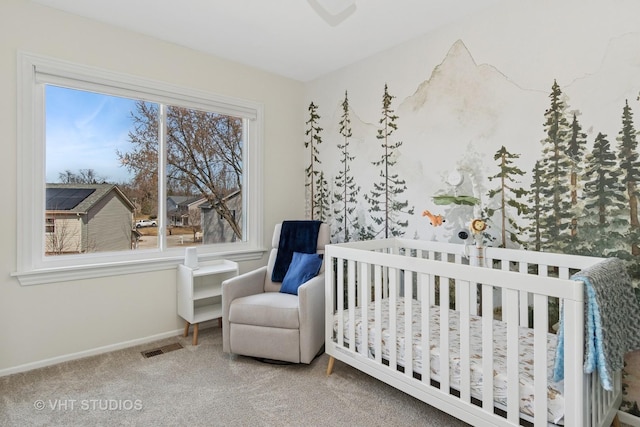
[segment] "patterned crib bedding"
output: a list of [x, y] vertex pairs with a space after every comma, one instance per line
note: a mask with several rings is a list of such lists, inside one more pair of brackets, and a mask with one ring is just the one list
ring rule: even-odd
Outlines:
[[[533, 416], [534, 406], [534, 384], [533, 377], [534, 339], [533, 330], [520, 326], [519, 335], [520, 374], [520, 410], [523, 415]], [[506, 345], [507, 328], [505, 322], [494, 320], [493, 332], [494, 336], [494, 398], [496, 403], [506, 405], [507, 390]], [[473, 397], [480, 398], [482, 394], [482, 317], [471, 315], [469, 328], [470, 334], [471, 393]], [[554, 362], [556, 343], [556, 335], [547, 334], [548, 410], [548, 421], [561, 425], [564, 412], [564, 399], [562, 395], [562, 384], [551, 381]], [[449, 328], [450, 386], [458, 390], [460, 382], [460, 321], [458, 312], [449, 309]], [[433, 305], [430, 309], [430, 363], [431, 379], [440, 381], [440, 307]], [[412, 308], [413, 362], [413, 371], [422, 375], [421, 320], [421, 307], [419, 301], [413, 300]], [[405, 338], [404, 321], [405, 315], [404, 298], [398, 297], [396, 301], [396, 345], [397, 363], [404, 367], [404, 352]], [[389, 300], [385, 298], [382, 302], [382, 358], [389, 359]], [[368, 309], [368, 318], [369, 332], [368, 349], [369, 357], [374, 358], [375, 328], [375, 308], [372, 304]], [[361, 351], [361, 310], [356, 310], [355, 320], [356, 326], [356, 350]], [[344, 339], [348, 344], [349, 313], [346, 309], [343, 313]], [[338, 324], [338, 315], [333, 318], [333, 332], [337, 334]]]

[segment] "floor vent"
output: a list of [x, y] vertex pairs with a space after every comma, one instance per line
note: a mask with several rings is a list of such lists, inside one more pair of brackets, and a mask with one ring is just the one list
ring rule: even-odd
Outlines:
[[153, 357], [159, 355], [173, 351], [183, 348], [181, 344], [179, 343], [172, 343], [174, 344], [169, 344], [158, 348], [145, 351], [141, 352], [144, 357], [147, 358]]

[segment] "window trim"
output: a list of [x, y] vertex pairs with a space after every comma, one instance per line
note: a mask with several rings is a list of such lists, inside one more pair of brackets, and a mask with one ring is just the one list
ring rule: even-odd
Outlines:
[[[247, 241], [198, 246], [200, 261], [224, 258], [240, 261], [260, 259], [265, 251], [263, 243], [263, 190], [262, 185], [263, 163], [264, 105], [254, 101], [223, 96], [197, 90], [19, 51], [18, 58], [17, 130], [18, 134], [17, 219], [17, 271], [11, 274], [23, 285], [30, 285], [142, 272], [170, 269], [183, 261], [184, 252], [183, 248], [172, 248], [83, 254], [60, 257], [44, 257], [45, 192], [44, 177], [46, 143], [45, 139], [44, 84], [60, 84], [82, 90], [89, 90], [153, 102], [174, 104], [243, 117], [247, 126], [244, 182], [243, 219], [247, 237]], [[160, 197], [159, 203], [162, 213], [167, 202]]]

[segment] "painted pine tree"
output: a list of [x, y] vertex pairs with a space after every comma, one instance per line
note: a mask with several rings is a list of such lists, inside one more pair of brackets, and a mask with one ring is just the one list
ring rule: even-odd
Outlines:
[[528, 213], [527, 217], [530, 221], [530, 225], [528, 229], [528, 240], [525, 246], [530, 250], [540, 251], [542, 248], [542, 241], [540, 225], [542, 216], [542, 209], [541, 198], [543, 183], [541, 177], [542, 173], [542, 169], [540, 165], [541, 161], [537, 160], [532, 171], [532, 183], [528, 196]]
[[540, 178], [542, 182], [540, 198], [541, 210], [540, 225], [541, 249], [559, 252], [566, 252], [570, 242], [571, 224], [572, 217], [570, 199], [570, 167], [571, 163], [567, 153], [570, 134], [570, 128], [566, 115], [567, 106], [563, 100], [564, 96], [555, 79], [549, 96], [551, 101], [549, 109], [544, 114], [545, 119], [544, 126], [546, 136], [542, 141], [542, 160], [540, 164], [541, 172]]
[[345, 97], [342, 103], [342, 115], [339, 123], [340, 127], [339, 131], [343, 141], [337, 145], [340, 151], [342, 168], [334, 180], [335, 190], [333, 194], [335, 227], [335, 235], [339, 241], [348, 242], [354, 237], [358, 235], [359, 225], [357, 218], [354, 214], [357, 206], [357, 196], [361, 187], [356, 185], [354, 177], [351, 171], [351, 163], [354, 159], [349, 150], [350, 140], [352, 135], [348, 94], [345, 90]]
[[[528, 191], [521, 187], [517, 186], [518, 182], [518, 177], [522, 176], [526, 173], [514, 165], [514, 160], [519, 158], [521, 155], [511, 153], [503, 146], [495, 153], [494, 158], [498, 163], [499, 172], [495, 175], [488, 177], [489, 181], [498, 180], [499, 184], [497, 188], [489, 190], [488, 196], [490, 200], [498, 196], [498, 207], [494, 209], [487, 208], [487, 212], [488, 218], [492, 218], [497, 211], [499, 215], [499, 220], [501, 233], [500, 240], [500, 247], [507, 248], [507, 235], [509, 241], [518, 244], [518, 246], [523, 245], [522, 236], [524, 232], [524, 228], [520, 225], [517, 219], [528, 212], [528, 209], [522, 198], [528, 194]], [[510, 214], [515, 211], [516, 217]]]
[[629, 227], [627, 237], [627, 241], [630, 247], [632, 256], [636, 257], [640, 255], [640, 250], [638, 243], [640, 236], [640, 224], [638, 220], [638, 190], [637, 186], [640, 179], [640, 161], [638, 160], [637, 141], [637, 133], [634, 128], [633, 119], [633, 113], [626, 100], [622, 116], [622, 128], [617, 136], [619, 165], [622, 172], [622, 182], [625, 187], [627, 196], [629, 215]]
[[398, 127], [396, 123], [398, 116], [394, 114], [391, 104], [394, 97], [389, 94], [387, 84], [385, 84], [382, 102], [382, 116], [378, 122], [381, 126], [376, 137], [382, 142], [383, 153], [380, 160], [373, 162], [374, 166], [380, 167], [380, 182], [374, 182], [374, 187], [369, 194], [364, 196], [370, 207], [371, 218], [374, 224], [369, 224], [365, 232], [361, 234], [368, 238], [380, 236], [386, 237], [403, 235], [403, 229], [407, 227], [408, 220], [399, 220], [401, 214], [413, 214], [413, 207], [409, 208], [408, 200], [402, 201], [398, 200], [400, 195], [406, 190], [406, 182], [402, 179], [393, 170], [396, 164], [397, 150], [403, 145], [401, 141], [392, 142], [391, 137]]
[[304, 134], [309, 138], [304, 142], [305, 148], [309, 148], [310, 159], [309, 164], [305, 170], [306, 174], [306, 180], [305, 184], [308, 192], [308, 203], [307, 208], [311, 219], [315, 219], [318, 213], [318, 209], [322, 202], [318, 195], [321, 194], [316, 191], [320, 176], [320, 172], [316, 166], [320, 164], [318, 145], [322, 143], [321, 133], [323, 129], [319, 125], [320, 116], [317, 112], [318, 108], [312, 101], [308, 107], [309, 115], [309, 119], [305, 122], [308, 127]]
[[570, 200], [572, 217], [571, 220], [571, 236], [576, 237], [578, 230], [578, 218], [581, 214], [581, 210], [579, 204], [579, 183], [582, 172], [586, 146], [586, 139], [587, 135], [583, 132], [576, 113], [574, 113], [572, 122], [570, 128], [570, 135], [567, 148], [567, 152], [570, 166]]
[[[622, 171], [618, 167], [616, 155], [612, 150], [606, 135], [598, 133], [592, 150], [586, 157], [584, 172], [584, 207], [583, 216], [580, 222], [578, 253], [586, 255], [599, 256], [621, 256], [620, 248], [624, 251], [619, 242], [624, 241], [623, 235], [626, 231], [624, 226], [627, 222], [623, 219], [622, 214], [626, 206], [626, 200], [624, 196], [624, 186], [621, 182]], [[624, 230], [623, 234], [619, 230]]]
[[330, 202], [331, 196], [328, 183], [323, 170], [321, 170], [317, 173], [315, 183], [315, 197], [313, 205], [313, 213], [312, 218], [324, 222], [328, 222], [330, 218]]

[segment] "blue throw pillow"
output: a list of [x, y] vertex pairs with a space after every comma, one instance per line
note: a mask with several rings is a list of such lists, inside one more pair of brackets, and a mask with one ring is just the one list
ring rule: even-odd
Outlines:
[[311, 254], [296, 252], [294, 252], [289, 267], [283, 280], [280, 292], [298, 295], [298, 287], [317, 275], [322, 265], [322, 256], [319, 254]]

